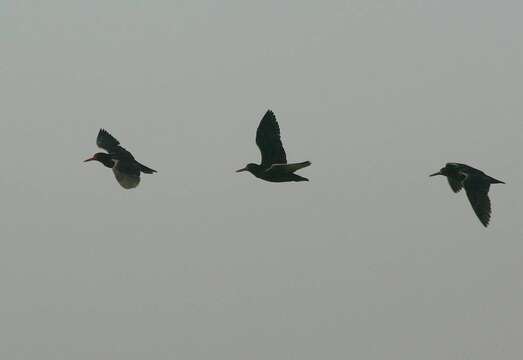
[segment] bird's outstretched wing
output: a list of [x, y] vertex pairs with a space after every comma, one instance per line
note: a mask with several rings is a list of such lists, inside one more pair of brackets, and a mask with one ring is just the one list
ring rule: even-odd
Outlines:
[[120, 142], [104, 129], [100, 129], [96, 140], [97, 146], [105, 150], [116, 158], [121, 159], [134, 159], [131, 153], [122, 147], [120, 146]]
[[491, 203], [488, 194], [490, 184], [475, 177], [471, 176], [465, 180], [464, 185], [467, 196], [470, 202], [475, 213], [483, 225], [487, 227], [489, 223], [491, 215]]
[[96, 143], [98, 147], [103, 149], [109, 152], [116, 147], [120, 145], [120, 142], [116, 139], [108, 132], [104, 129], [100, 129], [100, 130], [97, 137]]
[[447, 176], [447, 179], [450, 186], [454, 193], [455, 193], [459, 192], [462, 188], [463, 186], [462, 181], [459, 180], [449, 176]]
[[256, 135], [256, 143], [260, 150], [262, 158], [262, 166], [267, 167], [273, 164], [283, 164], [287, 163], [286, 154], [281, 141], [279, 125], [274, 114], [271, 110], [268, 110], [262, 119], [258, 127]]

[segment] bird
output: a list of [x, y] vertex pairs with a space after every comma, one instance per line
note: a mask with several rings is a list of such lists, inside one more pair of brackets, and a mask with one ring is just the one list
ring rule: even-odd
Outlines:
[[488, 227], [491, 215], [491, 203], [488, 195], [489, 189], [491, 184], [505, 184], [505, 182], [494, 178], [487, 175], [482, 171], [461, 163], [448, 163], [439, 171], [429, 176], [441, 175], [446, 176], [449, 184], [453, 192], [457, 193], [464, 188], [470, 203], [475, 213], [483, 226]]
[[101, 163], [105, 166], [112, 169], [116, 179], [121, 186], [126, 189], [131, 189], [137, 187], [140, 182], [140, 173], [152, 174], [158, 172], [136, 161], [129, 151], [120, 146], [120, 142], [104, 129], [100, 129], [96, 141], [97, 146], [108, 153], [100, 152], [96, 153], [90, 158], [83, 161], [87, 162], [95, 160]]
[[260, 179], [271, 182], [291, 182], [310, 181], [306, 178], [298, 175], [293, 172], [311, 165], [310, 161], [295, 163], [287, 163], [286, 154], [280, 136], [280, 129], [273, 111], [267, 110], [260, 123], [257, 129], [256, 136], [256, 143], [260, 150], [261, 154], [261, 164], [248, 163], [244, 168], [235, 171], [239, 172], [247, 171]]

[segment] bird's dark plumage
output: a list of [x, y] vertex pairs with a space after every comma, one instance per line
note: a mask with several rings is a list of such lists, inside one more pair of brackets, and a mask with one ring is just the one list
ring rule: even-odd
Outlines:
[[490, 221], [491, 215], [491, 204], [488, 195], [489, 189], [491, 184], [501, 183], [504, 184], [504, 182], [491, 177], [487, 175], [482, 171], [464, 164], [456, 163], [448, 163], [440, 171], [430, 176], [441, 175], [446, 176], [451, 189], [456, 193], [464, 188], [472, 208], [482, 224], [487, 227]]
[[256, 135], [256, 143], [260, 150], [262, 158], [261, 162], [263, 167], [268, 167], [273, 164], [287, 164], [286, 154], [280, 137], [280, 129], [275, 116], [271, 110], [268, 110], [262, 119], [258, 127]]
[[96, 140], [97, 146], [105, 150], [110, 153], [113, 153], [124, 149], [119, 146], [120, 142], [104, 129], [100, 129]]
[[280, 129], [274, 113], [269, 109], [261, 120], [256, 133], [256, 141], [261, 153], [261, 165], [251, 163], [236, 172], [248, 171], [257, 177], [267, 181], [274, 182], [307, 181], [309, 180], [294, 173], [294, 172], [311, 164], [309, 161], [299, 163], [287, 164], [286, 152], [284, 150], [280, 135]]
[[156, 171], [139, 163], [129, 151], [120, 146], [120, 142], [104, 129], [100, 129], [96, 140], [97, 146], [108, 152], [106, 153], [97, 153], [91, 158], [84, 161], [97, 160], [107, 167], [112, 168], [114, 174], [116, 179], [122, 187], [129, 189], [138, 186], [141, 172], [149, 174], [155, 173]]

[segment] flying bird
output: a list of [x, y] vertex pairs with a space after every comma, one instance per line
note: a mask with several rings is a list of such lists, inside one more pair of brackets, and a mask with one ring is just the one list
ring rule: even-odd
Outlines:
[[90, 158], [85, 160], [84, 162], [96, 160], [105, 166], [112, 169], [116, 179], [121, 186], [126, 189], [136, 188], [140, 182], [140, 174], [141, 172], [149, 174], [155, 173], [156, 171], [139, 163], [129, 151], [120, 146], [120, 142], [116, 139], [104, 129], [100, 129], [96, 142], [98, 147], [108, 152], [107, 153], [101, 152], [95, 154]]
[[440, 171], [430, 175], [431, 176], [441, 175], [446, 176], [451, 189], [456, 193], [464, 188], [468, 198], [476, 215], [484, 226], [487, 227], [489, 223], [491, 215], [491, 204], [488, 195], [490, 185], [499, 183], [504, 184], [504, 182], [491, 177], [479, 170], [464, 164], [456, 163], [448, 163]]
[[237, 172], [247, 171], [259, 178], [271, 182], [289, 182], [308, 181], [308, 179], [293, 173], [296, 171], [312, 164], [308, 161], [297, 163], [287, 163], [286, 154], [281, 141], [279, 125], [273, 112], [269, 109], [262, 119], [258, 127], [256, 135], [256, 141], [261, 153], [261, 164], [250, 163], [245, 167], [236, 171]]

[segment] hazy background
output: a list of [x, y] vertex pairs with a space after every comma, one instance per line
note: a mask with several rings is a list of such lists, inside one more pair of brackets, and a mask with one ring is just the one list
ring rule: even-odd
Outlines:
[[[519, 1], [271, 1], [48, 1], [2, 1], [0, 16], [0, 67], [2, 184], [0, 273], [0, 354], [3, 359], [184, 359], [435, 359], [516, 359], [523, 356], [523, 271], [522, 180], [523, 3]], [[269, 107], [277, 114], [289, 161], [312, 161], [312, 165], [299, 173], [311, 179], [309, 183], [273, 184], [233, 171], [260, 158], [253, 139], [259, 120]], [[444, 178], [428, 178], [448, 161], [466, 162], [508, 183], [491, 187], [493, 216], [490, 228], [482, 228], [463, 193], [454, 196]], [[100, 126], [109, 130], [143, 163], [159, 171], [157, 175], [144, 175], [140, 187], [129, 192], [119, 187], [110, 171], [99, 164], [81, 162], [96, 152], [95, 139]]]

